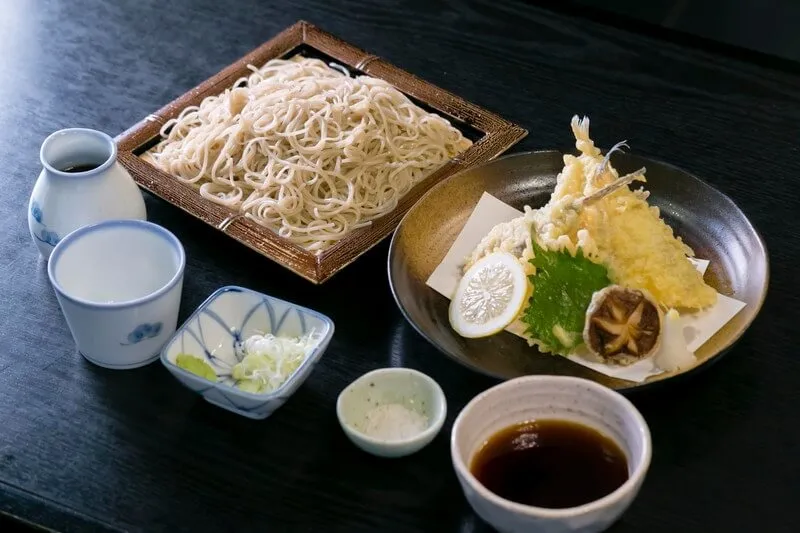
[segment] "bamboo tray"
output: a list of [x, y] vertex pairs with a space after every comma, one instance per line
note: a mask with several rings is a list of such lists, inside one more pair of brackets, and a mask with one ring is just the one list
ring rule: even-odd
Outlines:
[[[494, 114], [433, 85], [304, 21], [299, 21], [268, 41], [130, 128], [117, 137], [119, 160], [142, 188], [176, 206], [313, 283], [320, 284], [377, 244], [394, 230], [407, 211], [432, 187], [455, 173], [498, 156], [527, 135], [526, 130]], [[404, 196], [395, 210], [373, 221], [371, 225], [351, 231], [337, 243], [319, 254], [307, 251], [246, 217], [242, 213], [204, 199], [194, 187], [184, 184], [141, 159], [139, 155], [158, 142], [162, 126], [188, 106], [198, 105], [205, 97], [221, 93], [239, 78], [248, 74], [248, 63], [259, 67], [272, 58], [290, 57], [298, 53], [338, 63], [350, 68], [352, 75], [364, 74], [387, 81], [423, 108], [443, 115], [467, 137], [473, 141], [473, 145], [427, 177]]]

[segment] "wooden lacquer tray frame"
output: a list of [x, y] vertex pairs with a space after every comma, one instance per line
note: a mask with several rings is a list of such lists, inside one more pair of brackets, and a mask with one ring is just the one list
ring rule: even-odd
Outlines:
[[[433, 186], [457, 172], [496, 157], [524, 137], [527, 131], [485, 110], [410, 74], [327, 33], [304, 21], [299, 21], [273, 38], [132, 127], [117, 137], [119, 162], [129, 171], [140, 186], [314, 283], [322, 283], [389, 235], [412, 205]], [[281, 237], [235, 210], [218, 205], [201, 197], [198, 191], [148, 164], [138, 156], [159, 139], [162, 126], [188, 106], [198, 105], [205, 97], [219, 94], [234, 84], [237, 79], [249, 74], [248, 64], [260, 67], [270, 59], [290, 56], [297, 52], [317, 54], [349, 67], [352, 74], [363, 73], [387, 81], [422, 106], [447, 117], [453, 124], [473, 140], [473, 145], [426, 178], [403, 197], [396, 209], [365, 227], [353, 231], [337, 243], [320, 254], [309, 252]]]

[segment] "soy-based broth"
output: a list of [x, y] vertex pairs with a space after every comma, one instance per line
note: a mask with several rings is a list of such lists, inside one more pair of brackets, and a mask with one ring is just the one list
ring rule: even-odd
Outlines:
[[488, 489], [502, 498], [522, 504], [547, 508], [566, 508], [578, 506], [600, 499], [619, 488], [629, 477], [626, 455], [616, 442], [590, 427], [570, 421], [553, 419], [524, 422], [504, 429], [490, 437], [473, 458], [470, 469], [477, 479]]

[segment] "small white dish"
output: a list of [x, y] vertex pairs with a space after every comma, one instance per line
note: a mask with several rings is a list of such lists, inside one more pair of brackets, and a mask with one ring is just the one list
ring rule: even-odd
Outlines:
[[111, 220], [83, 227], [70, 233], [56, 245], [48, 263], [48, 275], [79, 352], [90, 362], [106, 368], [125, 369], [143, 366], [157, 359], [163, 345], [176, 330], [185, 264], [185, 253], [180, 241], [169, 231], [153, 223], [137, 220]]
[[80, 227], [111, 219], [146, 220], [146, 209], [142, 194], [132, 177], [117, 161], [117, 148], [113, 139], [103, 132], [85, 128], [68, 128], [53, 133], [45, 139], [40, 150], [42, 169], [33, 189], [28, 205], [28, 219], [29, 231], [42, 257], [48, 260], [57, 243], [70, 232]]
[[[248, 289], [235, 286], [227, 286], [219, 289], [203, 302], [176, 332], [164, 347], [161, 356], [162, 363], [172, 375], [186, 387], [198, 393], [211, 404], [252, 419], [265, 419], [286, 402], [308, 377], [328, 346], [334, 332], [334, 323], [330, 318], [313, 310]], [[318, 336], [315, 346], [296, 370], [275, 390], [262, 393], [252, 393], [238, 388], [230, 373], [240, 356], [237, 346], [251, 335], [270, 333], [277, 336], [298, 337], [308, 334], [313, 330]], [[215, 383], [177, 366], [176, 359], [182, 352], [202, 359], [221, 377]]]
[[[478, 395], [465, 406], [454, 423], [451, 435], [451, 456], [456, 473], [466, 498], [473, 509], [481, 518], [502, 533], [520, 533], [534, 531], [538, 533], [595, 533], [606, 530], [625, 512], [638, 494], [649, 467], [651, 458], [651, 439], [648, 426], [639, 411], [624, 397], [617, 392], [585, 379], [561, 376], [528, 376], [509, 380]], [[561, 509], [551, 509], [524, 505], [501, 498], [484, 487], [470, 471], [470, 463], [487, 439], [503, 429], [519, 423], [539, 419], [557, 419], [578, 422], [593, 428], [614, 440], [626, 454], [630, 477], [621, 487], [601, 499], [576, 507]]]
[[402, 457], [416, 452], [431, 442], [440, 430], [445, 420], [447, 409], [445, 396], [441, 388], [433, 379], [418, 371], [406, 368], [385, 368], [368, 372], [353, 382], [341, 392], [337, 400], [337, 417], [345, 433], [354, 444], [366, 452], [382, 457]]

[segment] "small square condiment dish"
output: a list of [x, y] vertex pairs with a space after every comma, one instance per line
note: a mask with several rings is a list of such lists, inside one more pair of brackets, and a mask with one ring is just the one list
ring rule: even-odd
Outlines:
[[[249, 418], [264, 419], [285, 403], [286, 401], [308, 377], [326, 349], [334, 332], [334, 324], [330, 318], [313, 310], [242, 287], [226, 286], [217, 290], [192, 314], [167, 343], [161, 353], [161, 361], [174, 377], [187, 387], [201, 395], [209, 403]], [[280, 337], [301, 337], [314, 332], [314, 341], [305, 358], [283, 383], [270, 392], [256, 393], [239, 388], [231, 374], [232, 366], [241, 361], [243, 344], [249, 336], [270, 334]], [[176, 360], [179, 354], [187, 354], [203, 360], [217, 373], [217, 381], [211, 381], [177, 365]]]

